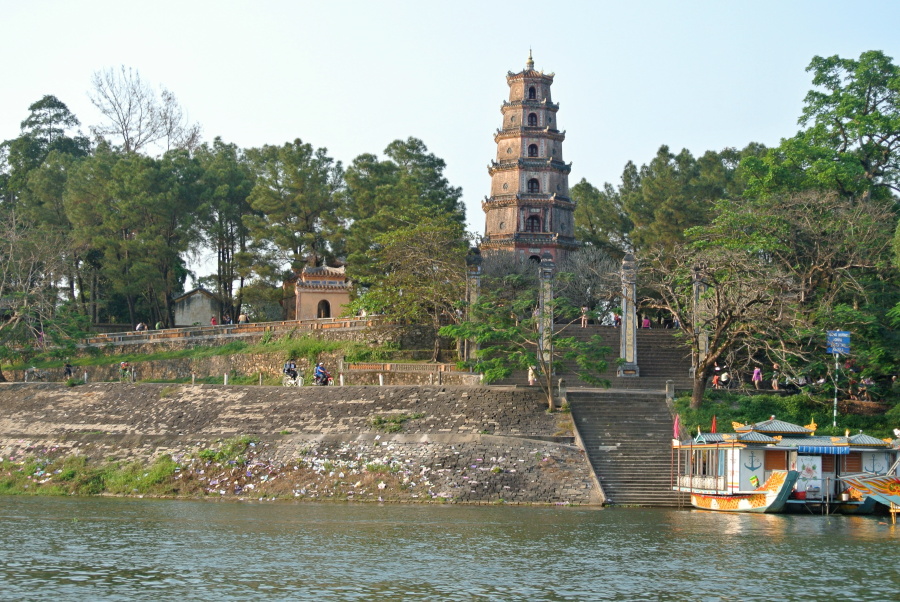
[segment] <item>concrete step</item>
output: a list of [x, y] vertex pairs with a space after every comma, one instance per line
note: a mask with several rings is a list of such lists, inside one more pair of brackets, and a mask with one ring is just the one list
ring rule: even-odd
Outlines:
[[673, 507], [683, 505], [685, 497], [671, 490], [671, 449], [672, 418], [663, 393], [642, 394], [619, 391], [582, 391], [572, 392], [569, 398], [574, 423], [584, 444], [589, 462], [611, 504]]

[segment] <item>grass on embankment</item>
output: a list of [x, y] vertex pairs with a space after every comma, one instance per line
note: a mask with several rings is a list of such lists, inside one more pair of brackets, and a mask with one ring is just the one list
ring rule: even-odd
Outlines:
[[204, 494], [205, 480], [201, 477], [206, 471], [195, 468], [213, 465], [226, 466], [240, 470], [243, 474], [248, 461], [248, 451], [257, 444], [257, 439], [244, 436], [226, 440], [213, 447], [199, 451], [196, 455], [176, 461], [169, 455], [161, 456], [151, 463], [136, 461], [107, 461], [97, 462], [80, 455], [60, 455], [55, 449], [43, 450], [38, 454], [19, 458], [0, 458], [0, 495], [141, 495], [166, 497], [177, 496], [198, 496]]
[[[719, 432], [732, 432], [731, 423], [751, 424], [769, 419], [773, 415], [780, 420], [801, 425], [805, 425], [816, 422], [816, 435], [843, 436], [847, 428], [855, 435], [861, 428], [866, 434], [880, 438], [893, 437], [893, 429], [900, 426], [900, 403], [884, 413], [867, 415], [843, 413], [839, 410], [836, 429], [833, 425], [833, 399], [803, 395], [784, 396], [763, 394], [752, 395], [715, 391], [708, 395], [700, 409], [694, 411], [689, 408], [690, 396], [675, 399], [675, 408], [680, 416], [682, 426], [695, 436], [699, 427], [702, 432], [710, 432], [712, 417], [716, 417]], [[845, 404], [839, 402], [839, 408]]]
[[[124, 353], [125, 347], [104, 346], [86, 348], [83, 356], [68, 358], [77, 376], [80, 367], [106, 366], [124, 361], [133, 364], [144, 362], [184, 359], [200, 359], [209, 357], [245, 354], [280, 354], [285, 361], [291, 358], [308, 360], [311, 364], [316, 362], [320, 356], [342, 353], [348, 362], [390, 361], [399, 349], [390, 343], [377, 347], [349, 341], [328, 341], [297, 334], [295, 330], [278, 337], [263, 336], [262, 340], [256, 343], [249, 343], [239, 340], [233, 340], [221, 345], [205, 346], [148, 353]], [[62, 368], [66, 361], [49, 353], [32, 357], [20, 363], [2, 366], [4, 370], [22, 370], [31, 366], [41, 369]], [[228, 379], [234, 384], [255, 384], [259, 381], [257, 375]], [[221, 383], [222, 377], [210, 377], [197, 382]]]
[[[64, 455], [56, 448], [31, 450], [27, 456], [0, 458], [0, 495], [90, 496], [102, 495], [232, 499], [277, 499], [444, 502], [449, 500], [433, 490], [427, 476], [428, 469], [420, 465], [413, 466], [389, 452], [382, 453], [377, 439], [365, 455], [356, 450], [338, 450], [306, 449], [300, 451], [299, 457], [283, 462], [272, 458], [270, 445], [248, 435], [217, 441], [210, 447], [182, 456], [161, 456], [153, 461], [114, 461], [92, 460], [84, 456]], [[492, 476], [519, 467], [510, 461], [509, 467], [492, 467]]]

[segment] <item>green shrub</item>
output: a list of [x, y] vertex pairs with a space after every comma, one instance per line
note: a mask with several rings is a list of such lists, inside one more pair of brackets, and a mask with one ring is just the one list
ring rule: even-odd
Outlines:
[[409, 414], [401, 413], [403, 414], [379, 415], [370, 418], [369, 425], [378, 430], [389, 433], [397, 432], [401, 431], [405, 422], [409, 420], [421, 418], [425, 415], [422, 413]]
[[896, 420], [900, 418], [900, 411], [891, 416], [894, 409], [882, 415], [838, 414], [837, 427], [833, 427], [833, 400], [825, 397], [812, 397], [803, 394], [782, 396], [770, 394], [745, 394], [720, 391], [709, 392], [700, 409], [694, 410], [689, 409], [690, 396], [679, 397], [675, 401], [675, 410], [679, 413], [683, 427], [695, 436], [698, 428], [705, 433], [710, 430], [712, 418], [716, 417], [719, 432], [732, 432], [731, 423], [751, 424], [769, 419], [773, 415], [780, 420], [801, 425], [817, 423], [817, 434], [839, 436], [849, 429], [853, 432], [861, 429], [867, 434], [880, 438], [890, 436]]
[[206, 461], [213, 461], [221, 463], [234, 463], [240, 465], [246, 464], [247, 460], [245, 455], [247, 448], [257, 443], [260, 439], [247, 436], [241, 436], [223, 441], [221, 446], [217, 449], [209, 449], [203, 450], [198, 453], [199, 458]]

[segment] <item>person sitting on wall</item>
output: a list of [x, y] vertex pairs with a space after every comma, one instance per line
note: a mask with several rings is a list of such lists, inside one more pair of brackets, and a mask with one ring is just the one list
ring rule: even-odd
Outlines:
[[290, 378], [295, 379], [297, 378], [297, 373], [296, 364], [294, 358], [290, 358], [284, 365], [283, 369], [283, 373], [289, 376]]

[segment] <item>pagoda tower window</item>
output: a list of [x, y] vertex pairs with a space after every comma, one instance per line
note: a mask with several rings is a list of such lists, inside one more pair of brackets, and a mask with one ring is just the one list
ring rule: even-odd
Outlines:
[[529, 87], [528, 98], [530, 99], [536, 99], [536, 90], [534, 86]]
[[530, 193], [540, 193], [540, 184], [538, 180], [534, 178], [527, 181], [527, 191]]
[[536, 113], [530, 113], [528, 116], [528, 126], [537, 126], [538, 124], [538, 118]]
[[540, 217], [536, 216], [529, 216], [525, 222], [525, 232], [541, 232], [541, 221]]
[[531, 144], [528, 148], [528, 156], [531, 157], [537, 157], [538, 155], [538, 148], [536, 144]]

